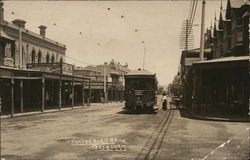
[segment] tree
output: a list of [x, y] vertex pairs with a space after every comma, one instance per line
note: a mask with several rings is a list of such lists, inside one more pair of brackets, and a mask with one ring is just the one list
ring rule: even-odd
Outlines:
[[180, 96], [181, 94], [182, 87], [180, 81], [181, 83], [180, 78], [179, 74], [178, 76], [177, 74], [174, 78], [173, 82], [168, 86], [170, 94], [177, 96]]

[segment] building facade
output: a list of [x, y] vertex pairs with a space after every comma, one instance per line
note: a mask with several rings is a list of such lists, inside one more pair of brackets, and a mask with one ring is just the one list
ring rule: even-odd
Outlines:
[[222, 5], [220, 8], [220, 13], [218, 21], [215, 16], [213, 35], [213, 58], [216, 58], [232, 56], [244, 56], [248, 55], [249, 51], [249, 30], [248, 32], [249, 26], [248, 27], [249, 21], [249, 16], [245, 13], [249, 12], [249, 3], [244, 0], [238, 0], [236, 1], [232, 0], [228, 0], [227, 3], [226, 9], [223, 9]]
[[228, 0], [226, 10], [221, 7], [219, 20], [215, 20], [213, 29], [211, 47], [212, 45], [212, 59], [193, 63], [186, 77], [185, 85], [186, 87], [184, 94], [184, 107], [192, 114], [210, 114], [213, 116], [226, 116], [230, 115], [239, 116], [246, 116], [250, 113], [249, 102], [249, 54], [249, 7], [250, 3], [243, 0], [232, 1], [234, 0]]
[[0, 20], [0, 73], [1, 107], [3, 114], [9, 114], [13, 117], [15, 113], [25, 112], [39, 110], [43, 111], [52, 108], [58, 108], [59, 110], [63, 107], [79, 105], [84, 105], [85, 100], [84, 97], [84, 86], [90, 81], [85, 78], [73, 75], [74, 66], [70, 64], [65, 63], [65, 58], [66, 46], [50, 39], [46, 38], [46, 26], [39, 26], [40, 34], [37, 34], [25, 28], [25, 21], [20, 19], [15, 20], [11, 23], [4, 20], [4, 13], [3, 2], [0, 2], [0, 9], [1, 13]]
[[87, 77], [91, 79], [91, 85], [92, 101], [97, 102], [103, 102], [106, 98], [106, 101], [121, 101], [123, 100], [124, 92], [124, 75], [128, 73], [129, 69], [127, 64], [123, 65], [122, 66], [119, 62], [115, 62], [112, 59], [109, 63], [105, 62], [104, 64], [100, 65], [93, 65], [87, 66], [84, 68], [76, 68], [74, 71], [75, 75]]

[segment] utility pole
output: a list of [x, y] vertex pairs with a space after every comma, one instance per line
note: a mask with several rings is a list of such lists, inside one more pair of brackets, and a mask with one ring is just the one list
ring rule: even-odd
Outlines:
[[182, 26], [180, 36], [180, 49], [188, 50], [193, 48], [194, 46], [194, 35], [192, 27], [192, 24], [190, 24], [189, 20], [184, 20]]
[[143, 60], [143, 69], [144, 71], [145, 60], [146, 48], [147, 47], [144, 47], [144, 51]]
[[201, 24], [201, 31], [200, 46], [200, 60], [203, 61], [204, 59], [204, 36], [205, 22], [205, 9], [206, 1], [204, 0], [202, 2], [202, 9]]
[[187, 19], [186, 22], [186, 30], [185, 43], [185, 49], [187, 52], [188, 48], [188, 30], [189, 26], [188, 28], [189, 24]]
[[106, 103], [106, 96], [107, 98], [106, 93], [106, 64], [105, 63], [107, 62], [104, 62], [104, 77], [103, 75], [104, 81], [104, 96], [103, 94], [104, 98], [104, 103]]

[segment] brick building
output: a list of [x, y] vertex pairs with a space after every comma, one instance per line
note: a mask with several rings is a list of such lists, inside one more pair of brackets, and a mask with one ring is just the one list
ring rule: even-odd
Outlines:
[[46, 37], [46, 26], [42, 25], [39, 26], [40, 34], [35, 33], [25, 28], [26, 21], [19, 19], [12, 21], [12, 24], [4, 19], [4, 13], [3, 2], [0, 2], [0, 52], [0, 91], [1, 89], [0, 97], [2, 101], [2, 114], [9, 114], [13, 117], [15, 113], [39, 110], [44, 111], [45, 109], [56, 108], [60, 109], [62, 107], [78, 105], [84, 105], [84, 83], [87, 83], [87, 79], [73, 75], [74, 66], [70, 64], [65, 63], [65, 58], [66, 46]]

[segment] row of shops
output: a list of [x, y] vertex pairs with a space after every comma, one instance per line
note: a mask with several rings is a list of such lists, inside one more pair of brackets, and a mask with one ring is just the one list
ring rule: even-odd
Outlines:
[[[249, 24], [250, 2], [227, 0], [227, 5], [224, 10], [221, 3], [220, 10], [220, 20], [214, 19], [214, 27], [206, 30], [205, 39], [205, 54], [204, 61], [200, 61], [199, 56], [200, 58], [200, 49], [195, 50], [183, 51], [181, 65], [181, 77], [183, 101], [184, 108], [192, 114], [209, 115], [217, 117], [234, 116], [239, 116], [241, 117], [250, 115], [249, 90], [250, 80], [249, 76], [250, 70], [249, 31], [250, 22]], [[193, 55], [188, 53], [189, 52], [193, 53]]]
[[[84, 106], [88, 106], [92, 103], [100, 103], [118, 101], [123, 101], [123, 90], [122, 77], [127, 71], [127, 65], [123, 65], [114, 62], [114, 60], [109, 64], [101, 65], [95, 68], [101, 71], [105, 67], [106, 74], [87, 70], [84, 68], [76, 69], [77, 67], [71, 64], [65, 63], [66, 45], [60, 43], [46, 37], [46, 26], [40, 24], [39, 28], [40, 34], [38, 34], [29, 30], [25, 27], [26, 21], [22, 19], [17, 19], [9, 22], [4, 19], [4, 3], [0, 1], [0, 86], [0, 106], [1, 114], [10, 114], [12, 118], [17, 113], [35, 111], [39, 111], [43, 112], [48, 109], [57, 109], [59, 110], [64, 107]], [[99, 73], [94, 80], [93, 78], [93, 73]], [[104, 83], [104, 76], [107, 81]]]
[[[15, 113], [18, 113], [34, 111], [39, 111], [43, 112], [48, 109], [57, 109], [59, 110], [64, 107], [84, 106], [88, 106], [92, 103], [104, 103], [104, 97], [103, 82], [93, 82], [89, 79], [77, 76], [63, 75], [61, 74], [49, 73], [31, 70], [23, 70], [15, 69], [7, 67], [0, 67], [0, 87], [1, 106], [2, 114], [9, 114], [13, 117]], [[123, 99], [123, 88], [117, 88], [116, 84], [107, 83], [107, 102], [122, 101]]]
[[193, 64], [187, 75], [186, 80], [183, 85], [183, 101], [185, 109], [189, 111], [192, 114], [208, 115], [219, 116], [223, 115], [225, 116], [229, 115], [240, 116], [247, 116], [250, 110], [249, 97], [249, 56], [243, 56], [241, 57], [229, 57], [211, 60], [201, 62], [197, 62]]

